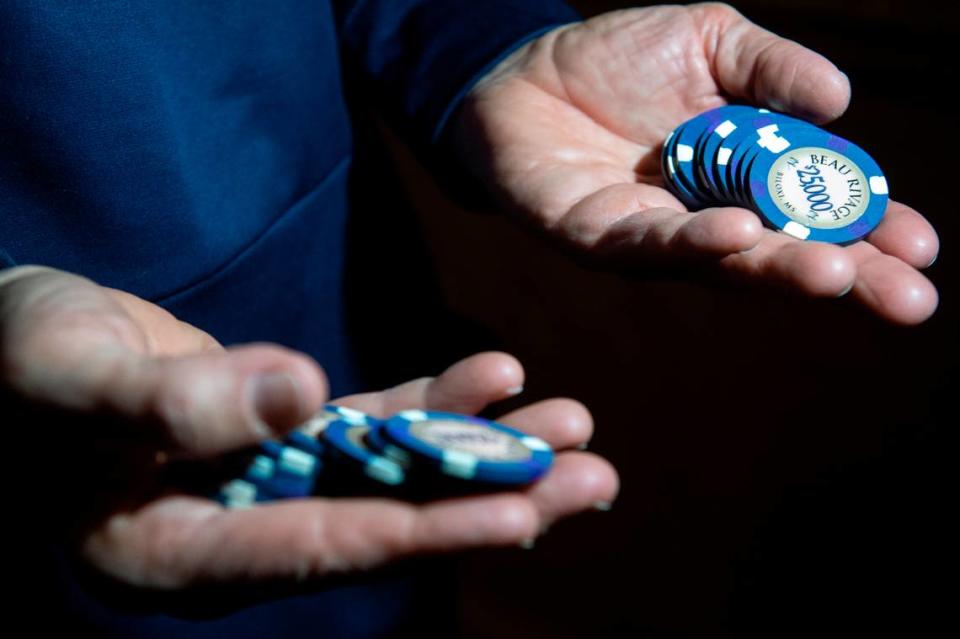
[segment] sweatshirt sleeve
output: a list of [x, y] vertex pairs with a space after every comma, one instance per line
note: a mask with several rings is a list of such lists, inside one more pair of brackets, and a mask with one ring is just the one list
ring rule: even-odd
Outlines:
[[554, 28], [581, 19], [574, 10], [559, 0], [334, 0], [342, 46], [349, 63], [371, 82], [383, 114], [416, 149], [434, 147], [441, 138], [445, 125], [471, 87], [500, 61], [525, 43]]

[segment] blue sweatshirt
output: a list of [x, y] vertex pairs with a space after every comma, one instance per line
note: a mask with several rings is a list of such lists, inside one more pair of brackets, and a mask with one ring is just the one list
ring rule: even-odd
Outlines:
[[[380, 254], [366, 249], [396, 244], [384, 231], [392, 221], [390, 205], [368, 219], [351, 185], [377, 186], [378, 176], [358, 173], [354, 104], [375, 107], [422, 154], [441, 153], [444, 125], [468, 88], [509, 51], [550, 28], [578, 19], [560, 0], [83, 0], [4, 0], [0, 5], [0, 267], [33, 262], [71, 271], [153, 301], [228, 344], [256, 340], [274, 341], [311, 353], [327, 369], [335, 395], [358, 390], [364, 384], [363, 345], [353, 330], [377, 310], [351, 310], [350, 300], [375, 296], [364, 285], [377, 277], [352, 277], [350, 264], [375, 264]], [[183, 620], [171, 614], [117, 609], [72, 581], [67, 571], [54, 579], [59, 594], [48, 603], [53, 611], [69, 609], [76, 629], [90, 624], [106, 636], [249, 637], [371, 637], [387, 635], [415, 604], [416, 578], [393, 576], [250, 607], [212, 620]], [[355, 87], [353, 103], [345, 96], [345, 83]]]

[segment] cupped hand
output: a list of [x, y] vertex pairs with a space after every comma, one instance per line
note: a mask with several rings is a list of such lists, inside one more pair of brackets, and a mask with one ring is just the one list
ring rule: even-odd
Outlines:
[[[576, 401], [560, 399], [542, 401], [504, 416], [503, 421], [546, 439], [559, 450], [554, 467], [543, 480], [522, 491], [465, 497], [418, 505], [382, 498], [309, 498], [265, 504], [243, 510], [229, 510], [212, 501], [155, 485], [165, 460], [183, 457], [199, 462], [272, 436], [279, 436], [305, 420], [326, 401], [326, 383], [320, 368], [308, 357], [269, 344], [224, 349], [209, 336], [150, 303], [69, 274], [43, 268], [25, 267], [0, 273], [0, 394], [23, 424], [44, 423], [44, 438], [63, 447], [61, 458], [74, 460], [79, 468], [59, 467], [64, 476], [50, 478], [59, 491], [55, 510], [79, 514], [79, 519], [60, 522], [74, 533], [83, 558], [95, 569], [125, 584], [153, 589], [174, 590], [197, 585], [288, 582], [363, 571], [410, 556], [529, 542], [556, 519], [593, 508], [605, 509], [619, 490], [616, 472], [606, 461], [587, 452], [573, 451], [592, 435], [591, 415]], [[502, 353], [485, 353], [460, 361], [438, 377], [419, 379], [386, 391], [343, 398], [338, 402], [382, 417], [409, 407], [475, 413], [490, 403], [516, 394], [523, 385], [523, 371], [516, 359]]]
[[663, 187], [659, 169], [659, 147], [672, 128], [700, 113], [737, 99], [823, 123], [839, 117], [847, 107], [851, 91], [846, 76], [822, 56], [753, 25], [733, 9], [722, 4], [665, 6], [614, 12], [552, 31], [513, 54], [473, 88], [459, 112], [453, 132], [467, 163], [492, 188], [500, 202], [575, 250], [614, 266], [698, 271], [747, 283], [790, 288], [810, 296], [829, 297], [851, 294], [869, 310], [894, 323], [921, 323], [936, 310], [937, 290], [919, 271], [934, 262], [940, 246], [935, 231], [921, 215], [904, 204], [891, 202], [880, 226], [864, 240], [846, 247], [798, 240], [764, 228], [755, 213], [729, 206], [691, 213]]

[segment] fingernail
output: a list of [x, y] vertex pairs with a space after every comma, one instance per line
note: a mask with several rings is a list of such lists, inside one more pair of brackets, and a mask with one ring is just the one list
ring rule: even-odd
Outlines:
[[266, 373], [253, 378], [251, 394], [254, 408], [259, 419], [271, 428], [282, 428], [295, 425], [299, 422], [302, 406], [299, 385], [292, 375], [285, 373]]
[[850, 285], [837, 295], [837, 298], [841, 298], [845, 296], [850, 293], [854, 286], [854, 284], [850, 284]]
[[524, 388], [522, 385], [511, 387], [506, 389], [506, 393], [511, 396], [517, 395], [523, 392]]
[[604, 512], [608, 512], [612, 510], [612, 503], [607, 501], [597, 501], [593, 503], [593, 508], [598, 511]]
[[937, 260], [940, 254], [936, 254], [932, 259], [924, 268], [928, 268], [932, 266]]
[[577, 450], [584, 451], [588, 449], [588, 446], [589, 442], [583, 442], [576, 447]]
[[529, 538], [524, 540], [519, 544], [522, 549], [526, 550], [530, 550], [534, 549], [536, 541], [535, 538]]

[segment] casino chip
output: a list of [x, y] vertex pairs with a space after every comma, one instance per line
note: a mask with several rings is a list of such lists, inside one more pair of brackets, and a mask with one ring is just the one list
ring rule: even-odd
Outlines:
[[365, 423], [359, 424], [342, 421], [331, 422], [321, 435], [330, 450], [331, 460], [347, 470], [359, 471], [368, 478], [387, 485], [394, 486], [402, 484], [406, 478], [405, 470], [395, 461], [375, 451], [367, 444], [365, 437], [371, 429], [371, 424]]
[[261, 489], [280, 497], [305, 497], [312, 493], [316, 479], [322, 467], [321, 461], [317, 457], [297, 448], [269, 440], [260, 445], [262, 453], [256, 456], [248, 468], [244, 478]]
[[374, 451], [390, 459], [405, 469], [411, 468], [413, 464], [413, 460], [407, 451], [394, 445], [385, 439], [383, 435], [384, 422], [370, 428], [365, 437], [366, 444]]
[[553, 451], [543, 440], [488, 420], [451, 413], [411, 410], [400, 413], [383, 422], [356, 410], [329, 405], [282, 441], [268, 440], [240, 456], [233, 468], [243, 472], [223, 484], [213, 497], [230, 508], [243, 508], [273, 500], [322, 494], [330, 496], [383, 495], [416, 501], [473, 493], [510, 486], [526, 485], [540, 478], [553, 463]]
[[531, 483], [545, 474], [552, 464], [554, 451], [542, 440], [498, 423], [475, 417], [443, 412], [408, 410], [391, 417], [377, 434], [388, 444], [407, 453], [413, 465], [421, 464], [436, 470], [447, 477], [491, 484], [520, 485]]
[[862, 239], [881, 222], [888, 200], [887, 182], [877, 163], [860, 147], [813, 125], [785, 115], [741, 105], [728, 105], [701, 114], [677, 127], [665, 140], [661, 155], [662, 172], [667, 188], [690, 210], [729, 205], [746, 207], [756, 212], [768, 226], [799, 239], [848, 244]]
[[286, 436], [285, 442], [309, 453], [319, 456], [324, 452], [320, 437], [324, 430], [334, 421], [345, 421], [352, 424], [368, 424], [376, 422], [360, 411], [331, 404], [327, 404], [307, 422], [297, 428]]
[[323, 467], [322, 458], [314, 452], [322, 452], [322, 446], [313, 444], [304, 434], [299, 446], [293, 444], [289, 435], [283, 442], [273, 440], [263, 441], [256, 447], [233, 456], [230, 466], [239, 463], [245, 465], [242, 476], [227, 482], [221, 486], [214, 498], [229, 507], [245, 507], [257, 503], [286, 498], [306, 497], [313, 493], [317, 479]]

